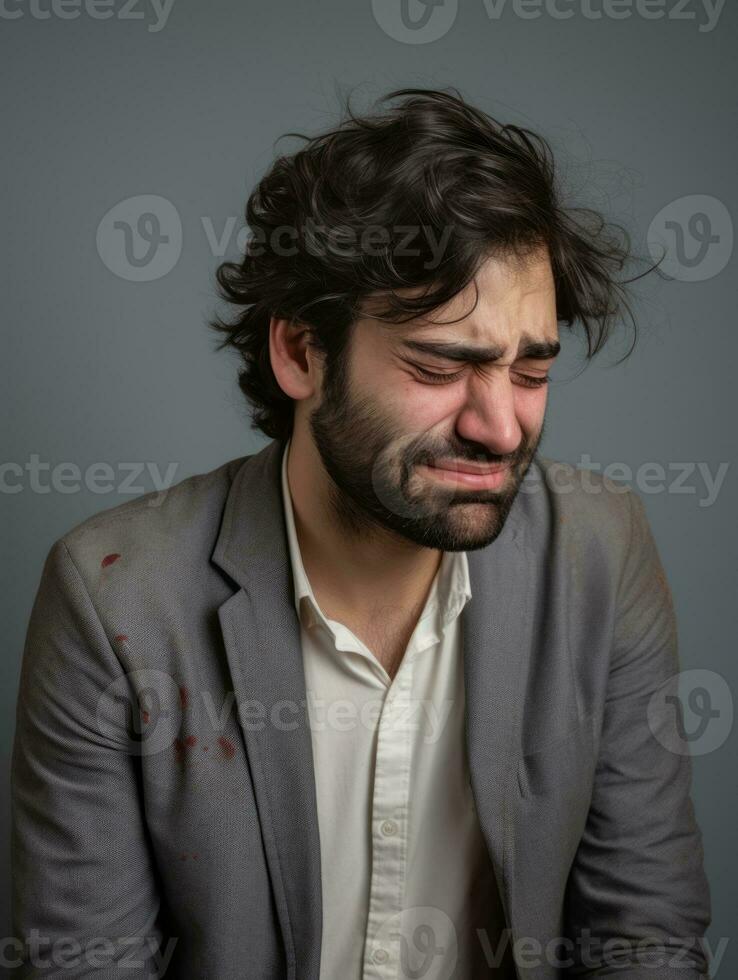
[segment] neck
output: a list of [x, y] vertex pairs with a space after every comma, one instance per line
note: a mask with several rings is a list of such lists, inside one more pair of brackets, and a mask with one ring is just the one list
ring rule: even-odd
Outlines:
[[441, 551], [422, 547], [374, 525], [352, 531], [337, 520], [330, 499], [331, 484], [313, 444], [306, 434], [296, 430], [291, 438], [287, 461], [287, 476], [294, 515], [295, 527], [305, 571], [321, 608], [332, 618], [347, 616], [363, 621], [381, 615], [420, 613], [443, 556]]

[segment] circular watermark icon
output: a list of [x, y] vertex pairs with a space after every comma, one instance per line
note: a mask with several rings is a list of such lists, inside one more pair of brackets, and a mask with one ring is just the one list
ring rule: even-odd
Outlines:
[[404, 980], [424, 978], [428, 980], [449, 980], [453, 977], [458, 957], [458, 940], [454, 923], [444, 911], [430, 906], [418, 906], [407, 908], [387, 918], [376, 932], [370, 954], [371, 962], [381, 965], [394, 963], [395, 975]]
[[703, 281], [715, 277], [726, 267], [732, 256], [734, 235], [731, 217], [725, 205], [715, 197], [704, 195], [689, 195], [671, 202], [659, 211], [650, 224], [647, 237], [647, 245], [654, 260], [659, 260], [664, 256], [661, 268], [666, 274], [680, 281], [691, 282]]
[[372, 13], [379, 27], [392, 39], [405, 44], [424, 44], [434, 42], [446, 35], [455, 22], [458, 11], [458, 0], [372, 0]]
[[669, 678], [651, 697], [647, 711], [650, 730], [662, 745], [674, 754], [698, 756], [709, 754], [722, 746], [730, 735], [733, 725], [734, 708], [731, 690], [724, 677], [717, 673], [706, 669], [694, 669], [678, 673]]
[[145, 756], [156, 754], [169, 748], [179, 732], [182, 716], [179, 687], [168, 673], [154, 669], [146, 668], [132, 671], [118, 678], [106, 687], [97, 704], [96, 719], [98, 730], [112, 740], [123, 741], [127, 752], [132, 755]]
[[98, 225], [96, 237], [97, 251], [105, 266], [118, 277], [128, 281], [145, 282], [160, 279], [172, 270], [180, 257], [182, 246], [182, 224], [178, 211], [168, 199], [155, 195], [140, 195], [120, 201], [105, 214]]

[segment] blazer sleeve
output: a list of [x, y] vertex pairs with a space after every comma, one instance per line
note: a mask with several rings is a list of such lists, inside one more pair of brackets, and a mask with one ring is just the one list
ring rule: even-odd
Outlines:
[[585, 828], [570, 874], [565, 905], [565, 933], [577, 943], [571, 977], [626, 977], [630, 980], [695, 980], [708, 976], [708, 959], [702, 940], [711, 919], [710, 891], [704, 871], [702, 841], [691, 799], [691, 760], [677, 736], [682, 704], [665, 696], [676, 694], [679, 667], [676, 622], [671, 593], [640, 496], [631, 490], [623, 495], [629, 508], [629, 543], [617, 592], [610, 665], [592, 799]]
[[153, 864], [146, 841], [136, 756], [129, 752], [129, 741], [109, 724], [100, 724], [101, 695], [124, 673], [63, 539], [53, 545], [47, 557], [31, 613], [22, 660], [11, 771], [12, 882], [14, 963], [20, 977], [109, 978], [156, 978], [163, 937], [157, 922], [159, 907]]

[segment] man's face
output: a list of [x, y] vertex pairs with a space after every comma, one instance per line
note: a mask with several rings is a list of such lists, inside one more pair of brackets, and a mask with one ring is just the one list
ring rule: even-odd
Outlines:
[[[473, 311], [475, 292], [473, 283], [429, 317], [395, 325], [365, 315], [354, 324], [344, 368], [324, 378], [320, 404], [309, 417], [311, 432], [330, 482], [330, 503], [335, 517], [352, 533], [362, 535], [381, 528], [423, 546], [444, 551], [474, 550], [490, 544], [499, 534], [541, 438], [547, 398], [546, 376], [559, 347], [554, 284], [547, 252], [543, 250], [524, 265], [513, 260], [487, 259], [476, 277], [479, 299]], [[459, 470], [465, 467], [489, 472], [467, 477]]]

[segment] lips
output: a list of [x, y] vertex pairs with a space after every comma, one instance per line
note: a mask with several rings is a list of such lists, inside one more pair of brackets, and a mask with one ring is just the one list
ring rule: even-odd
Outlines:
[[463, 487], [480, 490], [501, 490], [507, 482], [510, 468], [509, 464], [489, 464], [485, 466], [470, 464], [465, 462], [453, 463], [442, 462], [437, 464], [421, 464], [420, 468], [437, 482], [450, 486]]
[[454, 472], [463, 473], [482, 476], [497, 474], [507, 469], [510, 464], [498, 464], [480, 465], [461, 461], [446, 463], [442, 461], [435, 463], [427, 464], [433, 468], [447, 470]]

